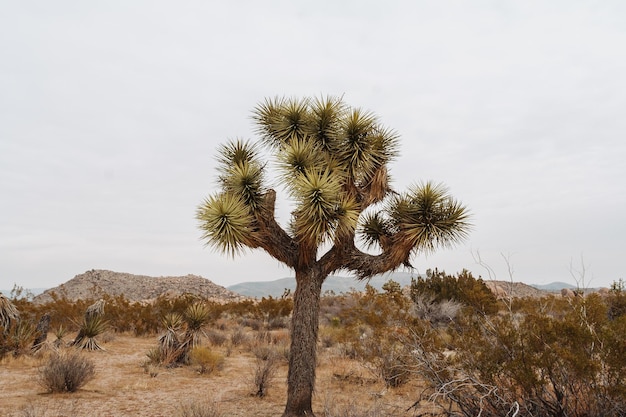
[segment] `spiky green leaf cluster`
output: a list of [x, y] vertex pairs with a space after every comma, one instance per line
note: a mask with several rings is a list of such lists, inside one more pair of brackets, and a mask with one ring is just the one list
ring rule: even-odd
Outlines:
[[196, 216], [200, 223], [200, 227], [204, 232], [202, 237], [209, 244], [224, 252], [233, 256], [245, 247], [251, 232], [251, 224], [253, 220], [250, 210], [241, 197], [232, 193], [224, 193], [208, 197], [198, 209]]
[[470, 226], [468, 222], [469, 216], [466, 208], [448, 194], [447, 189], [442, 184], [428, 183], [411, 186], [407, 192], [396, 196], [391, 201], [387, 209], [390, 219], [389, 226], [414, 248], [419, 251], [429, 252], [433, 251], [438, 247], [446, 247], [458, 242], [466, 237]]
[[184, 313], [184, 320], [187, 325], [189, 330], [194, 331], [198, 331], [201, 327], [205, 325], [209, 322], [210, 314], [210, 309], [206, 304], [202, 303], [194, 303], [187, 308]]
[[360, 213], [364, 207], [374, 202], [381, 201], [389, 190], [385, 165], [397, 154], [397, 136], [391, 130], [383, 128], [372, 113], [347, 107], [340, 98], [329, 97], [309, 99], [268, 99], [254, 110], [254, 118], [263, 140], [277, 155], [282, 182], [295, 200], [297, 204], [292, 224], [296, 238], [318, 243], [335, 238], [338, 233], [354, 233]]
[[105, 332], [108, 326], [108, 322], [101, 316], [96, 315], [88, 318], [84, 318], [81, 324], [81, 332], [84, 338], [94, 338], [100, 335]]

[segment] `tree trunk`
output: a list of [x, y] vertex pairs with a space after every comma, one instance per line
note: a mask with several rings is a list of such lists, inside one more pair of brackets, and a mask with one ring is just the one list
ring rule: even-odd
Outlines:
[[313, 269], [303, 271], [296, 271], [296, 289], [294, 295], [294, 303], [291, 326], [291, 343], [288, 376], [287, 402], [283, 417], [314, 417], [312, 409], [312, 398], [315, 382], [317, 341], [321, 290], [324, 277]]

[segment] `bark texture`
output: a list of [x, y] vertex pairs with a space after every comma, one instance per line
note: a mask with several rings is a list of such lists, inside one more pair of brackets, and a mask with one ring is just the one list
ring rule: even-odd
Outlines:
[[319, 319], [319, 310], [322, 284], [325, 278], [320, 271], [310, 270], [300, 272], [296, 271], [296, 280], [297, 284], [294, 296], [294, 304], [291, 328], [291, 344], [288, 375], [288, 390], [287, 401], [283, 417], [289, 417], [314, 416], [312, 409], [312, 397], [315, 383], [317, 342]]

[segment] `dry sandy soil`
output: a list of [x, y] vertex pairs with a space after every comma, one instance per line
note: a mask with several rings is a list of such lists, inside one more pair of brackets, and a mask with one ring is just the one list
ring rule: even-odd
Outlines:
[[[38, 369], [44, 361], [43, 357], [22, 356], [17, 358], [7, 357], [0, 362], [0, 416], [31, 417], [84, 416], [178, 416], [182, 405], [191, 401], [215, 403], [223, 416], [281, 416], [285, 401], [287, 364], [282, 362], [265, 399], [254, 397], [253, 375], [257, 360], [245, 346], [233, 348], [222, 370], [206, 375], [199, 374], [193, 367], [159, 368], [157, 377], [152, 377], [145, 371], [146, 352], [156, 345], [156, 337], [139, 338], [127, 335], [114, 335], [103, 346], [106, 350], [86, 353], [96, 364], [96, 377], [75, 393], [49, 394], [38, 382]], [[413, 382], [396, 389], [387, 389], [372, 373], [357, 362], [333, 355], [331, 351], [321, 349], [320, 353], [314, 409], [318, 417], [351, 416], [411, 416], [413, 412], [407, 411], [421, 391]], [[225, 354], [227, 348], [216, 348]]]

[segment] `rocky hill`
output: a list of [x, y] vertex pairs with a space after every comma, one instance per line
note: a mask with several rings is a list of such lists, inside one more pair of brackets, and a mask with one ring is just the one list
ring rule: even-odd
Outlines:
[[99, 298], [106, 294], [112, 296], [122, 295], [130, 301], [147, 301], [161, 296], [174, 297], [185, 294], [191, 294], [219, 302], [237, 301], [247, 298], [216, 284], [205, 278], [194, 275], [189, 275], [177, 277], [154, 277], [102, 270], [89, 270], [54, 288], [49, 289], [34, 298], [34, 303], [44, 303], [52, 300], [51, 294], [55, 293], [59, 296], [74, 301], [80, 299]]
[[537, 297], [541, 297], [550, 293], [548, 292], [520, 282], [490, 280], [484, 280], [485, 284], [500, 298], [512, 297], [514, 298]]

